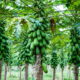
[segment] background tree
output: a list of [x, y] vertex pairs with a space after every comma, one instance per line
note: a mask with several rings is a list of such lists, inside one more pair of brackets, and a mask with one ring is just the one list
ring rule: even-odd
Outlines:
[[79, 41], [80, 37], [79, 33], [80, 33], [79, 25], [78, 24], [76, 25], [71, 29], [71, 33], [70, 37], [71, 41], [71, 58], [70, 62], [74, 65], [74, 70], [75, 80], [79, 80], [78, 79], [79, 70], [78, 69], [80, 60], [79, 55], [80, 57], [79, 53], [80, 51], [79, 46], [80, 42]]
[[51, 61], [51, 66], [53, 69], [53, 80], [56, 80], [56, 69], [58, 65], [58, 60], [57, 51], [56, 53], [53, 49]]
[[[5, 21], [4, 20], [0, 20], [0, 54], [1, 52], [0, 59], [1, 64], [0, 67], [0, 80], [1, 80], [1, 74], [2, 70], [1, 72], [2, 68], [2, 61], [5, 60], [3, 61], [8, 62], [9, 56], [9, 48], [7, 40], [9, 39], [5, 36]], [[6, 76], [5, 74], [5, 78], [6, 80]]]
[[60, 64], [61, 70], [62, 80], [64, 80], [64, 77], [63, 72], [65, 67], [67, 63], [67, 60], [63, 50], [63, 48], [60, 53]]

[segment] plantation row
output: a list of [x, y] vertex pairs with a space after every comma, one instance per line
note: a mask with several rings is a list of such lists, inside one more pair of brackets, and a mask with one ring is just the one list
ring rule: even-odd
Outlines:
[[[0, 80], [5, 79], [3, 80], [8, 80], [7, 76], [8, 74], [8, 69], [9, 67], [11, 71], [11, 67], [16, 66], [18, 67], [20, 71], [19, 80], [21, 80], [22, 73], [21, 75], [22, 70], [25, 70], [24, 72], [25, 72], [24, 76], [25, 76], [24, 80], [30, 80], [31, 79], [34, 80], [47, 80], [43, 77], [43, 73], [47, 74], [49, 71], [48, 67], [49, 65], [52, 69], [52, 72], [54, 72], [49, 74], [49, 75], [53, 75], [53, 80], [54, 80], [58, 79], [56, 77], [58, 72], [60, 73], [59, 71], [61, 68], [61, 80], [64, 80], [64, 71], [67, 69], [64, 67], [68, 66], [69, 70], [73, 72], [72, 75], [74, 75], [73, 78], [70, 79], [66, 78], [69, 80], [79, 80], [79, 76], [80, 56], [80, 18], [79, 14], [80, 12], [79, 8], [80, 6], [80, 1], [78, 0], [74, 1], [70, 0], [61, 0], [57, 1], [45, 0], [21, 0], [14, 0], [16, 1], [10, 0], [1, 0], [0, 3]], [[2, 69], [5, 65], [5, 71], [4, 69], [5, 75], [4, 73], [2, 76]], [[30, 72], [29, 65], [33, 66], [32, 67]], [[58, 71], [57, 68], [59, 65], [59, 69]], [[29, 78], [30, 75], [32, 75], [30, 78], [30, 79]], [[52, 78], [48, 79], [51, 80]], [[66, 75], [68, 74], [66, 73], [65, 73]], [[15, 71], [14, 74], [16, 73]], [[31, 72], [30, 74], [28, 73]], [[4, 79], [3, 76], [3, 75], [4, 75]]]

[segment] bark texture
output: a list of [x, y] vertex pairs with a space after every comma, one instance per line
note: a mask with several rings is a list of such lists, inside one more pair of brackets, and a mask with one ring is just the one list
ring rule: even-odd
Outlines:
[[4, 76], [4, 80], [7, 80], [7, 64], [5, 64], [5, 71]]
[[33, 70], [34, 73], [33, 74], [34, 79], [37, 80], [43, 80], [43, 72], [41, 64], [41, 55], [40, 54], [36, 56], [36, 62], [34, 66], [33, 67], [34, 72]]
[[9, 66], [9, 70], [10, 76], [10, 78], [12, 74], [11, 71], [11, 66]]
[[25, 64], [25, 80], [28, 80], [28, 64]]
[[74, 65], [74, 80], [78, 80], [78, 72], [79, 74], [78, 66], [76, 65]]
[[71, 79], [71, 69], [69, 65], [68, 70], [68, 78]]
[[62, 80], [64, 80], [63, 72], [64, 70], [63, 68], [61, 72], [62, 72]]
[[0, 80], [1, 80], [2, 68], [2, 61], [0, 61]]
[[53, 80], [55, 80], [56, 76], [55, 73], [56, 75], [56, 69], [54, 67], [53, 72]]
[[19, 66], [20, 73], [19, 78], [19, 80], [22, 80], [22, 76], [21, 78], [22, 73], [21, 66]]

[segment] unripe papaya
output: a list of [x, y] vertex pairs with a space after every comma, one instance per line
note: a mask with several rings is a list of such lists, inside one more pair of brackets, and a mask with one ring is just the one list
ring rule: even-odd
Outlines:
[[33, 32], [33, 37], [36, 37], [36, 32]]
[[33, 42], [32, 43], [30, 47], [32, 51], [33, 50], [35, 46]]
[[40, 30], [37, 30], [37, 36], [38, 36], [42, 35], [40, 34]]
[[42, 63], [42, 68], [45, 73], [47, 73], [48, 72], [47, 67], [48, 66], [44, 63]]
[[34, 44], [35, 46], [39, 44], [37, 43], [39, 43], [37, 39], [34, 39]]
[[43, 37], [39, 36], [37, 38], [39, 41], [43, 39], [41, 38]]
[[45, 48], [41, 48], [41, 53], [44, 54], [45, 52]]
[[47, 45], [46, 41], [44, 40], [43, 39], [43, 44], [44, 46]]
[[36, 49], [36, 54], [40, 54], [40, 51], [38, 47]]

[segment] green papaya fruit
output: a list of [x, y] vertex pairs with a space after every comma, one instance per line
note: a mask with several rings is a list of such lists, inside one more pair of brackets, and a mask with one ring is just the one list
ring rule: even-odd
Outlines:
[[26, 46], [26, 48], [30, 46], [30, 44], [29, 42]]
[[41, 38], [43, 37], [39, 36], [37, 38], [39, 41], [43, 39]]
[[41, 30], [44, 30], [44, 27], [41, 27]]
[[37, 29], [37, 26], [35, 25], [32, 27], [35, 29]]
[[41, 41], [39, 44], [42, 48], [43, 44]]
[[77, 48], [79, 48], [79, 45], [77, 44], [74, 46]]
[[40, 30], [37, 30], [37, 36], [38, 36], [42, 35], [40, 34]]
[[30, 40], [29, 38], [28, 43], [31, 43], [31, 39]]
[[73, 47], [73, 51], [77, 50], [75, 49], [77, 48]]
[[38, 43], [37, 37], [35, 40], [34, 38], [34, 44], [35, 46], [38, 45], [39, 41]]
[[33, 42], [32, 43], [30, 47], [31, 50], [33, 50], [35, 46]]
[[44, 39], [43, 41], [43, 45], [47, 45], [46, 41]]
[[31, 33], [27, 36], [29, 37], [32, 37], [33, 33]]
[[45, 39], [48, 40], [50, 39], [48, 35], [45, 35]]
[[33, 35], [33, 37], [36, 37], [36, 32], [34, 32]]
[[42, 63], [42, 68], [45, 73], [47, 73], [48, 72], [47, 67], [48, 66], [44, 63]]
[[38, 47], [36, 49], [36, 54], [40, 54], [40, 51]]
[[76, 38], [73, 38], [73, 41], [76, 42]]
[[41, 53], [44, 54], [45, 52], [45, 48], [43, 48], [45, 47], [41, 48]]
[[41, 32], [41, 35], [44, 37], [47, 35], [43, 32]]

